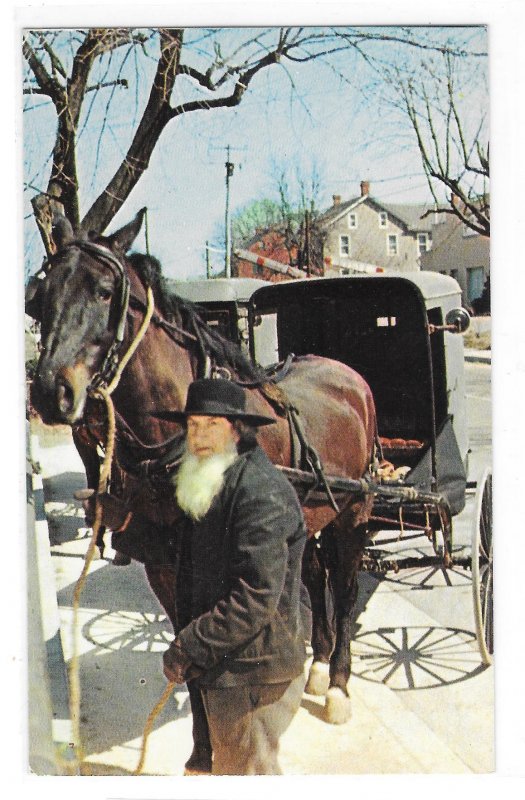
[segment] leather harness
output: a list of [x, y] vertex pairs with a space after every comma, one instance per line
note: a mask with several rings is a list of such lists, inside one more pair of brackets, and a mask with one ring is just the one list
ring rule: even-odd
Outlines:
[[[258, 389], [268, 401], [278, 416], [287, 417], [291, 438], [292, 468], [308, 468], [315, 477], [315, 483], [308, 494], [320, 488], [326, 493], [333, 508], [338, 513], [339, 508], [328, 485], [319, 456], [313, 447], [307, 442], [298, 411], [289, 401], [285, 393], [278, 384], [288, 373], [295, 358], [292, 353], [283, 361], [266, 368], [261, 378], [245, 381], [233, 376], [228, 369], [211, 363], [205, 344], [197, 329], [193, 334], [153, 313], [152, 322], [163, 329], [183, 347], [197, 346], [200, 352], [200, 372], [204, 375], [227, 377], [246, 389]], [[184, 433], [179, 434], [160, 444], [148, 445], [141, 441], [121, 416], [116, 412], [119, 446], [119, 454], [124, 469], [137, 476], [164, 479], [177, 469], [183, 452]], [[74, 247], [91, 255], [111, 270], [120, 282], [117, 311], [117, 324], [114, 339], [99, 369], [93, 377], [88, 388], [88, 395], [94, 392], [97, 387], [109, 384], [116, 373], [119, 362], [119, 354], [124, 338], [129, 306], [144, 309], [145, 305], [140, 299], [130, 294], [130, 282], [123, 265], [111, 251], [102, 245], [82, 240], [75, 240], [67, 245], [67, 249]], [[99, 438], [90, 429], [104, 424], [83, 421], [76, 426], [77, 430], [84, 428], [86, 435], [95, 442], [100, 443]]]

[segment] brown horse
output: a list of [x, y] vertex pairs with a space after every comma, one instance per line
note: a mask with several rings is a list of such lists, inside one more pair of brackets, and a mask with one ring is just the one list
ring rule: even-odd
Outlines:
[[[182, 432], [176, 425], [153, 418], [151, 411], [183, 408], [189, 382], [202, 376], [205, 364], [228, 369], [233, 378], [252, 386], [248, 391], [248, 405], [252, 413], [275, 416], [277, 423], [260, 430], [259, 441], [273, 462], [284, 467], [294, 466], [294, 443], [289, 422], [261, 386], [262, 371], [245, 357], [241, 350], [212, 331], [199, 317], [193, 306], [166, 292], [158, 262], [149, 256], [126, 255], [141, 227], [143, 212], [112, 236], [75, 239], [65, 224], [57, 232], [59, 247], [33, 301], [33, 313], [41, 319], [42, 351], [32, 389], [32, 403], [45, 422], [79, 425], [93, 412], [88, 396], [95, 377], [106, 374], [118, 328], [123, 329], [123, 352], [131, 342], [143, 318], [146, 305], [146, 285], [153, 286], [156, 310], [143, 340], [124, 371], [112, 397], [121, 429], [138, 449], [154, 447]], [[349, 694], [351, 613], [357, 597], [357, 575], [366, 540], [371, 497], [347, 497], [337, 512], [327, 496], [316, 492], [301, 498], [309, 535], [304, 558], [303, 578], [311, 599], [313, 662], [306, 691], [315, 694], [326, 694], [326, 720], [344, 723], [350, 716]], [[369, 387], [359, 375], [341, 363], [313, 356], [296, 358], [279, 386], [290, 405], [297, 409], [305, 437], [320, 458], [326, 474], [354, 478], [365, 476], [372, 457], [376, 422], [374, 403]], [[145, 565], [147, 577], [176, 630], [173, 568]], [[209, 767], [209, 745], [198, 691], [190, 691], [194, 721], [194, 749], [191, 766]], [[150, 515], [154, 525], [173, 521], [176, 514], [172, 494], [166, 506], [142, 495], [142, 512]], [[326, 606], [326, 588], [332, 591], [333, 619]], [[129, 302], [124, 290], [129, 284]]]

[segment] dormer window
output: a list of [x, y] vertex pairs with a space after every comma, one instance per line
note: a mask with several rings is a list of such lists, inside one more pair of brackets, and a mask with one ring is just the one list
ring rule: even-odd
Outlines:
[[347, 216], [348, 223], [348, 227], [352, 229], [358, 228], [357, 227], [357, 214], [353, 212], [350, 212]]
[[382, 228], [386, 228], [388, 223], [388, 217], [387, 212], [379, 212], [379, 227]]

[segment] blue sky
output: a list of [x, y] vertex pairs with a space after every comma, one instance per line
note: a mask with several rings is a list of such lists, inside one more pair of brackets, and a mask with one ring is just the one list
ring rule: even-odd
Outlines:
[[[346, 53], [334, 58], [297, 65], [275, 66], [258, 75], [238, 108], [185, 114], [167, 126], [154, 153], [149, 168], [113, 222], [109, 230], [127, 222], [141, 206], [147, 205], [150, 250], [161, 259], [166, 276], [185, 279], [203, 276], [205, 241], [217, 246], [225, 211], [225, 173], [226, 147], [230, 144], [235, 171], [230, 184], [230, 206], [232, 214], [255, 199], [276, 198], [276, 173], [283, 169], [308, 179], [315, 167], [320, 179], [319, 206], [324, 209], [330, 205], [332, 194], [340, 194], [344, 199], [358, 194], [360, 179], [370, 180], [372, 195], [389, 202], [415, 202], [431, 200], [413, 135], [393, 108], [385, 102], [378, 87], [370, 85], [375, 77], [360, 57]], [[82, 208], [85, 212], [125, 151], [136, 112], [131, 90], [115, 95], [120, 113], [113, 119], [104, 140], [98, 141], [99, 122], [106, 113], [106, 97], [91, 108], [91, 98], [86, 98], [86, 119], [79, 139], [78, 158]], [[55, 125], [53, 111], [37, 97], [37, 109], [24, 114], [25, 179], [34, 187], [25, 192], [25, 215], [30, 217], [29, 199], [37, 187], [45, 188]], [[26, 252], [33, 256], [40, 247], [33, 220], [26, 219]], [[405, 57], [400, 45], [377, 45], [374, 54], [391, 59]], [[431, 35], [436, 38], [465, 32], [434, 28]], [[211, 264], [218, 271], [223, 265], [223, 256], [212, 251]], [[247, 30], [231, 30], [230, 40], [247, 36]], [[477, 35], [481, 48], [486, 48], [485, 34], [481, 28]], [[470, 99], [470, 108], [476, 117], [479, 104]], [[348, 75], [349, 81], [342, 81], [333, 71]], [[194, 29], [187, 37], [198, 38], [200, 32]], [[177, 90], [182, 95], [186, 88], [181, 80]], [[405, 56], [420, 59], [419, 53]]]

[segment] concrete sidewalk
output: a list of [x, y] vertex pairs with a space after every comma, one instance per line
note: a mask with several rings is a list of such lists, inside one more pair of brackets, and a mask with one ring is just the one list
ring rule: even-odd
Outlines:
[[[462, 616], [443, 622], [436, 613], [442, 606], [442, 592], [459, 610], [471, 601], [469, 576], [451, 574], [448, 586], [440, 572], [418, 584], [419, 577], [379, 583], [365, 574], [361, 582], [361, 610], [357, 622], [350, 687], [353, 701], [353, 719], [341, 726], [331, 726], [323, 721], [322, 700], [305, 694], [301, 708], [282, 741], [282, 764], [286, 775], [439, 773], [450, 774], [484, 773], [493, 770], [493, 669], [481, 667], [474, 636]], [[92, 565], [81, 600], [78, 638], [81, 688], [82, 743], [86, 757], [81, 774], [106, 775], [130, 775], [137, 766], [146, 719], [166, 687], [161, 668], [161, 654], [172, 637], [168, 624], [139, 564], [119, 569], [106, 560], [98, 560]], [[66, 707], [64, 663], [72, 656], [72, 598], [89, 540], [80, 504], [73, 500], [73, 491], [86, 485], [81, 463], [68, 435], [64, 431], [47, 441], [43, 437], [31, 457], [41, 463], [50, 545], [39, 579], [47, 599], [41, 599], [45, 618], [55, 606], [59, 617], [62, 668], [49, 671], [50, 696], [60, 707], [62, 718]], [[154, 724], [148, 744], [144, 776], [180, 776], [191, 749], [191, 719], [188, 695], [184, 687], [174, 693]], [[64, 738], [45, 716], [55, 713], [51, 700], [30, 729], [33, 770], [40, 774], [52, 774], [53, 752], [63, 752]], [[55, 634], [50, 629], [42, 642], [33, 642], [34, 652], [44, 651]], [[427, 605], [412, 602], [415, 595], [431, 596]]]

